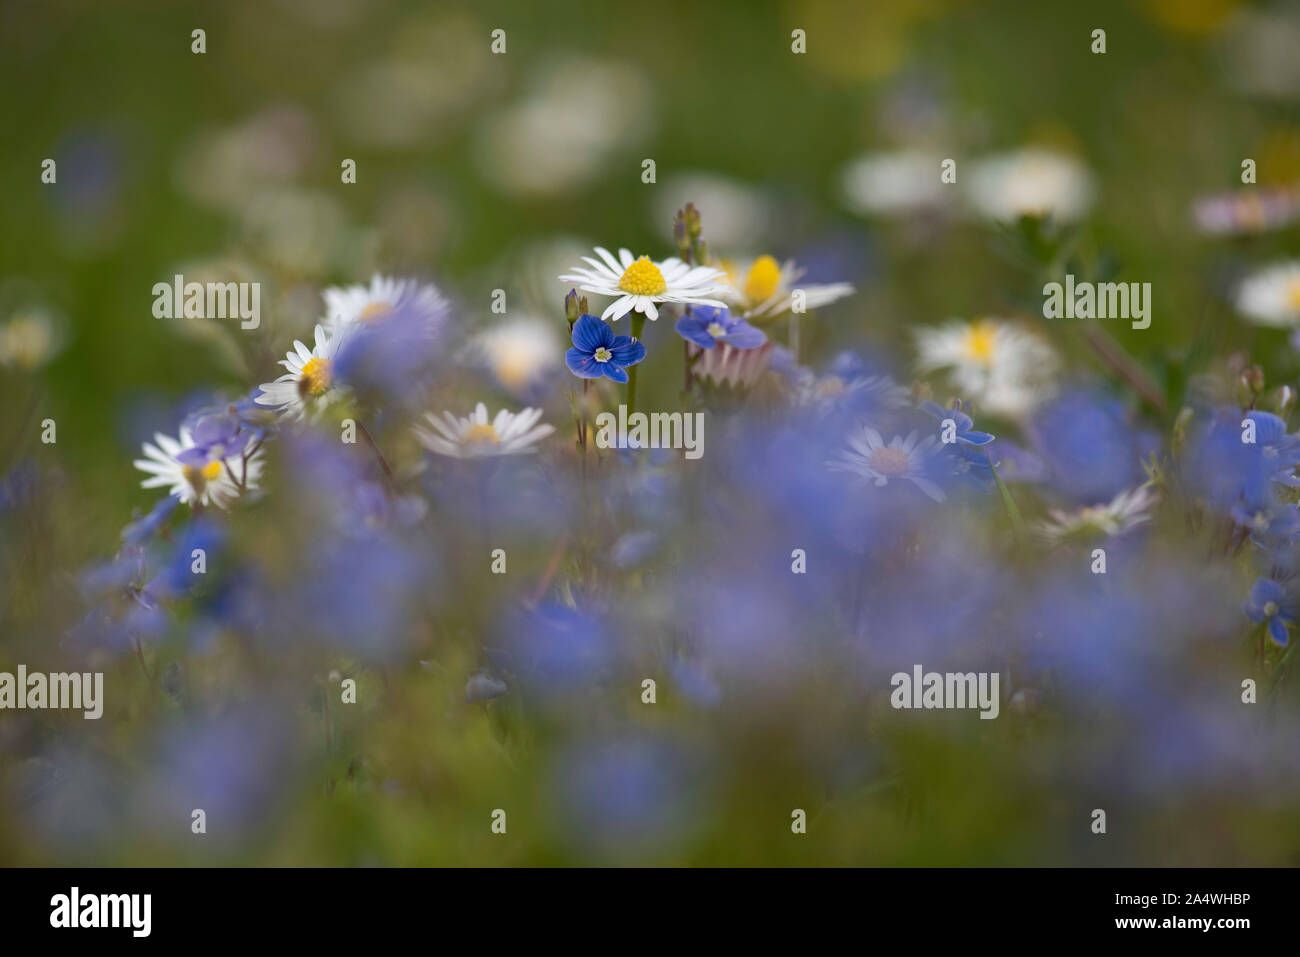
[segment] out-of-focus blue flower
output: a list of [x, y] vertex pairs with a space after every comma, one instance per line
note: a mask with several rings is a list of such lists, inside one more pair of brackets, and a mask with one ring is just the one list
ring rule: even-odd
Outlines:
[[692, 662], [681, 658], [675, 658], [669, 668], [674, 684], [683, 697], [698, 707], [706, 709], [714, 709], [721, 703], [722, 695], [720, 687], [707, 670]]
[[193, 434], [194, 446], [183, 451], [176, 459], [184, 465], [198, 467], [210, 462], [241, 455], [253, 439], [253, 434], [243, 428], [243, 423], [232, 406], [215, 410], [204, 410], [189, 417], [185, 424]]
[[122, 536], [124, 543], [128, 545], [137, 545], [142, 544], [155, 536], [179, 504], [179, 498], [169, 495], [158, 501], [146, 515], [130, 523], [123, 529]]
[[560, 817], [574, 841], [595, 857], [611, 859], [667, 852], [684, 835], [698, 807], [701, 791], [689, 760], [669, 742], [654, 739], [622, 737], [580, 744], [557, 760], [554, 770]]
[[908, 392], [889, 375], [873, 368], [857, 354], [849, 351], [842, 351], [819, 373], [796, 363], [793, 354], [782, 346], [773, 348], [771, 367], [785, 379], [790, 388], [791, 401], [796, 408], [807, 410], [821, 418], [840, 416], [874, 417], [901, 407], [908, 402]]
[[321, 641], [368, 661], [390, 662], [405, 654], [412, 639], [412, 624], [418, 598], [429, 590], [433, 570], [426, 555], [392, 535], [374, 531], [363, 535], [329, 537], [317, 544], [300, 580], [275, 619], [276, 629], [306, 641]]
[[752, 349], [761, 346], [766, 340], [766, 334], [740, 317], [733, 316], [728, 308], [723, 307], [694, 305], [690, 307], [676, 322], [675, 329], [683, 338], [705, 349], [712, 349], [719, 341], [738, 349]]
[[[143, 590], [143, 596], [150, 604], [180, 598], [190, 593], [209, 574], [208, 565], [213, 564], [212, 573], [216, 573], [215, 563], [227, 537], [225, 529], [215, 521], [197, 518], [184, 528], [169, 551], [160, 570]], [[194, 572], [196, 562], [201, 558], [195, 552], [201, 552], [203, 573]]]
[[1042, 409], [1031, 424], [1036, 448], [1051, 468], [1051, 488], [1077, 502], [1088, 504], [1110, 500], [1118, 492], [1140, 482], [1142, 478], [1141, 463], [1145, 450], [1142, 438], [1125, 424], [1124, 411], [1119, 403], [1087, 391], [1066, 393]]
[[139, 780], [135, 809], [143, 825], [161, 828], [160, 837], [174, 836], [178, 843], [191, 835], [192, 811], [203, 809], [209, 833], [223, 834], [225, 841], [237, 838], [268, 817], [285, 793], [284, 781], [293, 771], [295, 749], [289, 746], [291, 722], [285, 714], [255, 706], [245, 711], [194, 719], [165, 731]]
[[566, 352], [565, 360], [568, 368], [576, 376], [590, 379], [604, 377], [618, 383], [627, 383], [629, 379], [627, 368], [643, 361], [646, 356], [646, 348], [643, 343], [628, 335], [616, 335], [610, 325], [594, 315], [584, 314], [575, 322], [572, 332], [573, 347]]
[[508, 613], [501, 628], [501, 645], [504, 652], [503, 666], [520, 677], [529, 691], [543, 697], [561, 695], [591, 686], [609, 673], [615, 662], [615, 651], [611, 636], [595, 619], [575, 609], [548, 602], [533, 609], [518, 609]]
[[1251, 515], [1268, 510], [1275, 501], [1274, 486], [1277, 469], [1260, 444], [1244, 442], [1243, 416], [1239, 410], [1230, 407], [1215, 410], [1203, 427], [1191, 437], [1185, 461], [1186, 478], [1189, 485], [1209, 501], [1212, 507], [1224, 512], [1234, 511], [1239, 515]]
[[334, 360], [333, 373], [338, 385], [348, 387], [364, 399], [401, 407], [415, 407], [421, 404], [444, 353], [444, 321], [431, 322], [426, 304], [408, 297], [398, 302], [380, 323], [351, 323], [333, 333], [340, 338]]
[[27, 507], [34, 499], [41, 486], [40, 468], [32, 461], [26, 458], [0, 477], [0, 513]]
[[1243, 606], [1243, 612], [1255, 624], [1265, 624], [1270, 638], [1280, 646], [1287, 646], [1289, 639], [1288, 626], [1294, 624], [1296, 619], [1296, 603], [1287, 595], [1283, 586], [1277, 582], [1266, 578], [1259, 578], [1253, 586], [1248, 600]]

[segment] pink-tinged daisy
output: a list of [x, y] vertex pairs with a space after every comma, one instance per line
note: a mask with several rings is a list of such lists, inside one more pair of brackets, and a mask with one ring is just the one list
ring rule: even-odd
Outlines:
[[594, 247], [599, 260], [588, 257], [581, 257], [591, 268], [574, 267], [572, 273], [560, 276], [561, 281], [578, 284], [583, 291], [615, 297], [615, 301], [606, 307], [600, 318], [616, 320], [631, 312], [640, 312], [653, 321], [659, 316], [655, 303], [699, 304], [724, 308], [725, 303], [716, 297], [727, 291], [724, 272], [709, 266], [692, 266], [675, 257], [656, 262], [645, 256], [637, 258], [626, 248], [620, 249], [618, 258], [602, 247]]

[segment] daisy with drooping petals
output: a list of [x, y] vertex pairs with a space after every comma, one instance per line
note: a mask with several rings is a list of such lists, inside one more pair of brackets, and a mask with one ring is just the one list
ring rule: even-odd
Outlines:
[[791, 311], [797, 297], [801, 295], [803, 310], [812, 310], [831, 303], [854, 293], [854, 287], [848, 283], [812, 284], [798, 284], [805, 271], [790, 260], [780, 263], [771, 255], [762, 255], [751, 261], [728, 267], [727, 273], [732, 283], [724, 295], [735, 311], [745, 319], [772, 319]]
[[528, 408], [517, 414], [502, 410], [489, 422], [486, 405], [480, 402], [469, 417], [459, 418], [446, 411], [441, 418], [432, 413], [426, 413], [425, 418], [432, 428], [418, 425], [411, 427], [415, 437], [424, 447], [437, 454], [458, 458], [478, 458], [536, 452], [535, 444], [553, 432], [555, 428], [548, 424], [536, 425], [543, 412], [537, 408]]
[[620, 248], [618, 258], [602, 247], [594, 247], [599, 259], [581, 257], [591, 268], [574, 267], [573, 272], [559, 277], [562, 281], [576, 283], [585, 291], [617, 298], [602, 313], [601, 318], [616, 320], [631, 312], [639, 312], [651, 320], [657, 319], [658, 311], [655, 304], [660, 302], [694, 304], [722, 307], [727, 304], [714, 297], [726, 292], [725, 273], [710, 266], [692, 266], [675, 257], [654, 263], [647, 255], [636, 259], [627, 248]]
[[185, 504], [214, 505], [225, 510], [243, 491], [256, 489], [263, 462], [260, 447], [249, 456], [235, 455], [224, 459], [213, 457], [217, 452], [205, 454], [191, 464], [184, 464], [180, 459], [197, 448], [190, 429], [182, 425], [177, 439], [155, 433], [154, 443], [145, 442], [143, 447], [146, 458], [133, 461], [135, 467], [151, 475], [140, 484], [143, 488], [169, 487], [169, 493]]
[[1236, 295], [1236, 307], [1251, 323], [1273, 327], [1289, 327], [1300, 324], [1300, 261], [1290, 261], [1270, 265], [1248, 276], [1239, 286]]
[[450, 307], [448, 302], [436, 286], [413, 279], [385, 277], [375, 273], [369, 286], [359, 285], [326, 288], [322, 293], [326, 306], [325, 326], [329, 334], [335, 335], [351, 324], [374, 324], [382, 322], [400, 311], [417, 317], [430, 333], [438, 332], [445, 323]]
[[1053, 390], [1058, 368], [1057, 355], [1045, 341], [1009, 322], [986, 318], [970, 322], [954, 320], [940, 327], [917, 330], [918, 366], [921, 373], [946, 369], [956, 389], [989, 412], [1015, 416], [1027, 413]]
[[914, 430], [905, 438], [896, 436], [886, 444], [878, 431], [868, 426], [863, 426], [848, 436], [848, 448], [841, 451], [839, 458], [825, 463], [830, 470], [848, 472], [868, 480], [878, 487], [887, 486], [892, 479], [909, 482], [934, 501], [944, 502], [947, 494], [931, 479], [932, 461], [938, 450], [935, 437], [928, 436], [918, 442], [918, 433]]
[[281, 414], [294, 418], [301, 418], [309, 411], [318, 411], [338, 397], [340, 391], [334, 383], [334, 360], [343, 334], [328, 336], [318, 323], [315, 328], [314, 347], [310, 350], [300, 341], [294, 340], [294, 348], [281, 363], [288, 371], [273, 382], [260, 384], [260, 393], [254, 400], [258, 405], [277, 409]]
[[1055, 509], [1049, 511], [1050, 521], [1044, 521], [1035, 526], [1036, 534], [1050, 542], [1060, 542], [1122, 535], [1150, 521], [1153, 509], [1158, 502], [1158, 495], [1146, 485], [1119, 492], [1110, 502], [1091, 506], [1072, 512]]

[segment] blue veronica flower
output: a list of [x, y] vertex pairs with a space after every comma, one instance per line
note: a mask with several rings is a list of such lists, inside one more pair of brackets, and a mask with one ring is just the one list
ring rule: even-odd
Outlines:
[[951, 418], [955, 426], [956, 444], [979, 447], [985, 446], [994, 441], [995, 436], [989, 433], [975, 430], [972, 418], [964, 412], [962, 400], [956, 400], [952, 408], [945, 408], [932, 401], [921, 402], [921, 408], [941, 423]]
[[1267, 630], [1271, 639], [1280, 646], [1287, 646], [1289, 638], [1288, 626], [1296, 622], [1296, 604], [1286, 594], [1282, 585], [1270, 579], [1260, 578], [1255, 583], [1251, 590], [1248, 601], [1243, 605], [1243, 612], [1249, 619], [1257, 624], [1267, 623]]
[[[1274, 502], [1274, 460], [1267, 458], [1259, 441], [1253, 444], [1243, 442], [1242, 413], [1236, 407], [1223, 407], [1215, 410], [1197, 433], [1187, 455], [1185, 467], [1188, 483], [1217, 509], [1248, 515], [1268, 510]], [[1264, 420], [1263, 425], [1264, 439], [1275, 438], [1272, 424]], [[1260, 437], [1260, 422], [1256, 421], [1257, 441]]]
[[971, 486], [985, 493], [991, 493], [996, 486], [993, 471], [993, 464], [990, 460], [991, 453], [988, 448], [954, 443], [948, 446], [948, 454], [953, 461], [954, 475]]
[[1294, 503], [1275, 503], [1266, 508], [1248, 509], [1242, 506], [1233, 507], [1230, 514], [1236, 523], [1248, 529], [1252, 543], [1270, 552], [1281, 551], [1294, 544], [1300, 534], [1300, 510]]
[[572, 332], [573, 347], [566, 352], [566, 365], [573, 374], [582, 378], [599, 378], [603, 376], [617, 383], [626, 383], [630, 380], [626, 369], [643, 361], [647, 354], [644, 344], [630, 336], [614, 334], [612, 327], [594, 315], [584, 314], [575, 323]]
[[766, 343], [766, 335], [759, 329], [751, 325], [745, 319], [732, 315], [727, 308], [703, 306], [693, 306], [675, 323], [675, 330], [688, 341], [703, 348], [712, 349], [718, 341], [743, 350], [756, 348]]
[[1287, 434], [1286, 422], [1276, 415], [1265, 411], [1251, 410], [1245, 414], [1245, 418], [1254, 422], [1256, 445], [1273, 482], [1290, 487], [1300, 487], [1300, 478], [1295, 475], [1296, 468], [1300, 463], [1300, 436]]
[[251, 431], [245, 430], [234, 406], [217, 409], [202, 409], [187, 418], [185, 424], [191, 432], [194, 442], [193, 446], [181, 452], [176, 458], [183, 466], [200, 467], [214, 461], [220, 461], [243, 454], [254, 437]]

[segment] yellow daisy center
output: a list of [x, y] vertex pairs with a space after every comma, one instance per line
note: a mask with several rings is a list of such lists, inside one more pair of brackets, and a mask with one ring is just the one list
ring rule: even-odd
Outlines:
[[200, 489], [220, 476], [222, 466], [220, 462], [212, 461], [201, 467], [183, 466], [183, 474], [192, 486]]
[[978, 363], [988, 364], [992, 363], [997, 328], [996, 324], [986, 319], [970, 326], [965, 335], [963, 346], [963, 350], [967, 358]]
[[315, 396], [319, 396], [330, 389], [332, 382], [332, 360], [316, 357], [307, 362], [303, 367], [299, 383], [299, 391], [304, 394]]
[[627, 267], [619, 281], [618, 288], [627, 293], [640, 296], [657, 296], [663, 294], [667, 287], [662, 272], [647, 256], [643, 256]]
[[491, 444], [498, 444], [500, 440], [493, 424], [475, 424], [466, 430], [461, 441], [468, 445]]
[[383, 301], [379, 301], [368, 304], [361, 312], [358, 317], [357, 322], [366, 323], [382, 320], [392, 313], [393, 308], [390, 303]]
[[756, 259], [749, 269], [742, 292], [748, 302], [754, 304], [764, 302], [773, 296], [779, 287], [781, 278], [781, 268], [776, 259], [769, 255], [763, 255]]
[[1286, 297], [1289, 308], [1295, 311], [1300, 311], [1300, 279], [1293, 279], [1288, 282], [1286, 293]]
[[870, 467], [884, 476], [899, 476], [904, 474], [908, 471], [910, 464], [910, 457], [903, 449], [895, 447], [880, 447], [873, 451], [869, 460]]

